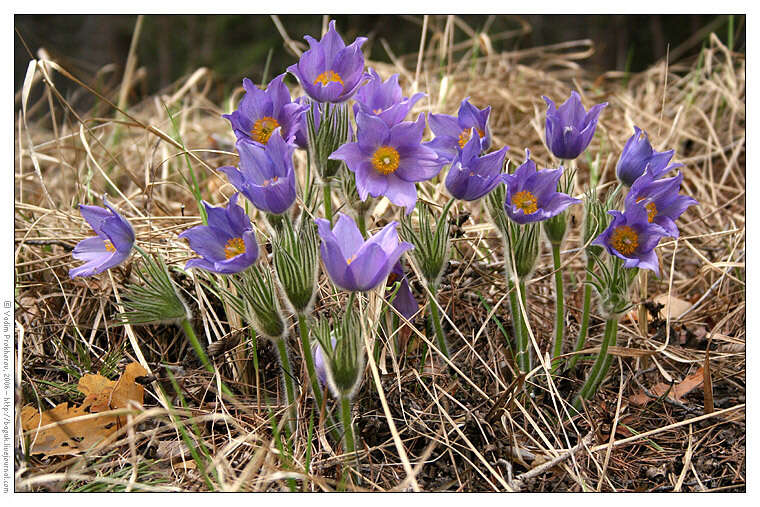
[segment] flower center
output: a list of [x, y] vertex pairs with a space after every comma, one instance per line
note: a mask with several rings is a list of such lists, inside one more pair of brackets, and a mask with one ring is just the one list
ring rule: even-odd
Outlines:
[[276, 128], [280, 126], [277, 120], [271, 117], [262, 117], [255, 122], [253, 127], [251, 130], [251, 138], [256, 141], [262, 144], [267, 144], [269, 139]]
[[[467, 128], [460, 133], [458, 143], [459, 147], [463, 149], [471, 137], [471, 128]], [[484, 135], [484, 131], [478, 128], [474, 128], [478, 134], [479, 138], [483, 138], [485, 134]]]
[[355, 254], [351, 256], [346, 260], [347, 265], [350, 265], [356, 258], [356, 254]]
[[650, 202], [644, 207], [646, 207], [648, 216], [648, 222], [652, 223], [654, 218], [657, 214], [657, 208], [654, 202]]
[[373, 110], [373, 114], [378, 115], [382, 113], [383, 111], [383, 109], [381, 108], [377, 108]]
[[113, 244], [110, 240], [104, 240], [104, 244], [105, 248], [108, 252], [115, 252], [116, 250], [115, 246]]
[[526, 190], [518, 192], [512, 196], [512, 205], [519, 209], [523, 210], [524, 214], [528, 215], [536, 212], [538, 208], [537, 205], [537, 198], [530, 192]]
[[246, 252], [244, 240], [240, 237], [235, 237], [228, 240], [224, 248], [225, 254], [226, 259], [230, 259]]
[[374, 153], [371, 160], [373, 167], [380, 173], [386, 175], [392, 174], [398, 169], [400, 158], [398, 151], [394, 148], [390, 146], [381, 146]]
[[610, 243], [613, 248], [623, 255], [630, 255], [639, 247], [639, 235], [629, 226], [617, 226], [611, 234]]
[[[657, 214], [658, 211], [655, 203], [651, 201], [645, 205], [646, 211], [647, 209], [648, 221], [650, 223], [652, 223]], [[645, 199], [643, 196], [636, 199], [637, 204], [638, 203]]]
[[342, 85], [344, 84], [340, 75], [331, 70], [328, 70], [318, 75], [312, 84], [320, 84], [324, 86], [331, 82], [337, 82]]
[[265, 180], [262, 185], [265, 187], [269, 186], [270, 185], [276, 184], [278, 180], [278, 176], [274, 176], [273, 178], [269, 180]]

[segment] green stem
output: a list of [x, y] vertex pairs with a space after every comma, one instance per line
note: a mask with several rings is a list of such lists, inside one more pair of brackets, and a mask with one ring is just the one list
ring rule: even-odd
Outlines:
[[[592, 275], [594, 264], [593, 258], [589, 256], [587, 260], [585, 284], [584, 291], [583, 310], [581, 325], [576, 345], [574, 351], [578, 352], [583, 349], [588, 333], [590, 317], [591, 300], [592, 292], [592, 287], [590, 283], [593, 280]], [[575, 366], [580, 357], [581, 356], [577, 354], [572, 356], [569, 363], [568, 369], [572, 370]]]
[[284, 338], [276, 339], [280, 360], [280, 364], [284, 380], [286, 390], [287, 400], [289, 407], [290, 423], [291, 427], [295, 427], [296, 420], [297, 420], [296, 401], [292, 369], [290, 364], [286, 341]]
[[610, 365], [612, 356], [608, 356], [608, 349], [610, 345], [614, 346], [616, 342], [617, 327], [618, 321], [616, 318], [611, 318], [606, 321], [604, 338], [601, 345], [601, 349], [583, 386], [573, 402], [573, 406], [579, 411], [582, 406], [581, 399], [586, 400], [590, 399], [595, 393]]
[[365, 213], [360, 211], [358, 213], [357, 211], [358, 222], [358, 226], [361, 233], [364, 238], [368, 237], [367, 236], [366, 223]]
[[[192, 346], [196, 354], [199, 358], [207, 371], [215, 375], [217, 371], [211, 363], [193, 329], [192, 325], [188, 319], [183, 319], [180, 324]], [[223, 393], [229, 396], [233, 396], [232, 392], [222, 381], [221, 385]]]
[[306, 361], [307, 369], [318, 411], [320, 411], [323, 403], [322, 391], [320, 387], [317, 375], [315, 370], [314, 361], [309, 340], [309, 333], [306, 320], [306, 316], [299, 312], [297, 316], [302, 348], [305, 361]]
[[560, 247], [560, 243], [552, 243], [551, 247], [552, 249], [554, 273], [555, 277], [555, 330], [553, 351], [552, 358], [552, 373], [555, 373], [560, 363], [558, 358], [562, 353], [565, 317], [564, 304], [563, 276], [561, 268]]
[[345, 454], [353, 454], [355, 450], [354, 434], [352, 425], [351, 404], [350, 400], [347, 396], [343, 395], [341, 397], [341, 405], [342, 421], [344, 429], [344, 434]]
[[520, 353], [522, 342], [522, 316], [520, 312], [516, 289], [515, 285], [512, 281], [510, 276], [507, 276], [507, 287], [509, 295], [510, 308], [512, 317], [512, 322], [515, 341], [515, 360], [519, 366], [519, 362], [518, 357]]
[[[518, 349], [517, 353], [518, 359], [518, 365], [520, 368], [521, 372], [528, 373], [532, 367], [532, 361], [530, 337], [526, 321], [523, 317], [520, 307], [518, 305], [517, 310], [519, 316], [520, 332], [520, 337], [521, 341], [518, 345]], [[526, 303], [527, 299], [526, 294], [526, 286], [524, 280], [520, 280], [519, 283], [520, 297], [527, 316], [528, 307]]]
[[435, 293], [435, 287], [430, 286], [429, 304], [434, 327], [439, 349], [448, 359], [450, 357], [443, 330], [442, 328], [440, 315], [437, 302], [434, 295]]
[[332, 199], [330, 185], [329, 181], [325, 181], [323, 184], [323, 201], [326, 219], [332, 224], [333, 213], [332, 212]]

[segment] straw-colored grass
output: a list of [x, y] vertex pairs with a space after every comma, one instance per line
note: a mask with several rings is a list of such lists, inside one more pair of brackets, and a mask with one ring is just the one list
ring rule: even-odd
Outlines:
[[[602, 185], [613, 183], [616, 160], [634, 124], [649, 132], [655, 150], [675, 149], [685, 176], [682, 190], [700, 201], [679, 219], [680, 237], [660, 243], [661, 279], [649, 277], [646, 295], [634, 293], [636, 303], [664, 293], [690, 303], [687, 312], [651, 322], [648, 336], [642, 336], [634, 311], [620, 321], [619, 354], [600, 393], [587, 404], [585, 416], [570, 418], [569, 403], [591, 361], [581, 360], [575, 374], [550, 379], [540, 361], [525, 381], [536, 386], [529, 397], [520, 388], [500, 325], [511, 334], [501, 244], [479, 205], [456, 203], [450, 216], [457, 221], [450, 265], [437, 296], [444, 309], [455, 374], [438, 353], [421, 366], [419, 346], [403, 358], [384, 347], [378, 364], [369, 366], [355, 408], [361, 485], [342, 485], [344, 461], [341, 449], [317, 419], [309, 439], [312, 404], [298, 353], [293, 365], [300, 374], [299, 422], [286, 457], [278, 449], [271, 426], [285, 411], [275, 352], [270, 343], [258, 340], [259, 370], [255, 372], [247, 328], [191, 274], [172, 273], [195, 312], [195, 326], [203, 342], [225, 344], [215, 361], [221, 376], [238, 394], [233, 398], [219, 396], [216, 381], [200, 365], [180, 330], [170, 326], [122, 327], [113, 320], [137, 256], [108, 274], [70, 281], [66, 271], [75, 264], [69, 250], [91, 232], [75, 208], [78, 203], [97, 203], [104, 192], [134, 225], [140, 247], [162, 253], [170, 265], [182, 266], [192, 253], [176, 234], [200, 222], [195, 201], [187, 185], [186, 152], [207, 201], [222, 204], [234, 189], [213, 169], [236, 162], [231, 131], [220, 115], [236, 105], [242, 90], [220, 105], [208, 99], [215, 78], [210, 70], [201, 68], [157, 95], [132, 104], [130, 90], [145, 72], [130, 59], [123, 81], [108, 89], [81, 82], [40, 51], [30, 65], [23, 88], [16, 93], [15, 262], [20, 407], [30, 403], [45, 409], [65, 400], [75, 401], [78, 375], [100, 371], [114, 378], [125, 361], [143, 359], [153, 376], [146, 389], [146, 408], [104, 448], [66, 459], [24, 455], [17, 465], [16, 490], [209, 490], [262, 491], [348, 489], [382, 491], [739, 491], [745, 488], [745, 60], [711, 34], [698, 59], [659, 63], [639, 74], [608, 72], [591, 80], [582, 67], [595, 48], [589, 40], [495, 54], [490, 39], [519, 35], [476, 33], [456, 17], [447, 17], [442, 33], [421, 17], [421, 53], [392, 55], [392, 43], [385, 43], [391, 63], [369, 62], [385, 77], [398, 71], [406, 91], [428, 93], [412, 113], [433, 111], [454, 114], [464, 96], [480, 107], [492, 105], [493, 146], [510, 145], [509, 158], [519, 164], [527, 147], [540, 168], [556, 164], [543, 142], [544, 103], [541, 94], [561, 102], [573, 88], [581, 91], [585, 105], [608, 101], [587, 158], [578, 159], [578, 194], [587, 187], [591, 165], [599, 169]], [[551, 256], [545, 247], [529, 287], [533, 346], [544, 354], [551, 346], [553, 314]], [[566, 272], [567, 341], [574, 342], [583, 301], [580, 205], [562, 253]], [[678, 403], [656, 400], [643, 407], [629, 402], [631, 396], [660, 382], [677, 382], [704, 366], [711, 385], [694, 391]], [[403, 334], [412, 343], [434, 345], [421, 311]], [[420, 198], [442, 205], [447, 198], [441, 177], [420, 185]], [[316, 312], [339, 311], [344, 301], [334, 298], [324, 272]], [[177, 424], [190, 431], [191, 444], [208, 450], [207, 470], [198, 469]], [[374, 212], [371, 229], [398, 217], [398, 208], [381, 200]], [[602, 320], [594, 313], [588, 347], [599, 346]], [[287, 47], [299, 51], [298, 37], [275, 19]], [[178, 381], [182, 396], [160, 398], [157, 387], [174, 394], [168, 372]], [[77, 90], [64, 96], [57, 88], [67, 81], [77, 82]], [[291, 319], [291, 345], [297, 350], [295, 319]], [[306, 157], [299, 152], [296, 163], [303, 169]], [[23, 448], [24, 436], [19, 428], [16, 443]], [[179, 133], [175, 133], [167, 111], [171, 111]]]

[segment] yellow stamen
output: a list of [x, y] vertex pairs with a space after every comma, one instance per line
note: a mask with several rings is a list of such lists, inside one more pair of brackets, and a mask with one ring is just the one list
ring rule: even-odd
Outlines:
[[105, 249], [109, 252], [115, 252], [116, 250], [115, 246], [113, 244], [110, 240], [104, 240]]
[[378, 115], [383, 112], [383, 109], [379, 108], [375, 109], [374, 108], [373, 113], [376, 115]]
[[276, 119], [269, 117], [262, 117], [255, 122], [253, 127], [251, 130], [251, 138], [256, 141], [262, 144], [267, 144], [274, 130], [280, 126]]
[[656, 206], [654, 202], [650, 202], [644, 207], [646, 207], [648, 216], [648, 222], [652, 223], [654, 218], [656, 217], [658, 211]]
[[275, 176], [270, 180], [266, 180], [263, 182], [263, 186], [269, 186], [270, 184], [274, 184], [278, 181], [278, 177], [276, 176]]
[[372, 165], [378, 172], [384, 175], [388, 175], [393, 173], [398, 169], [400, 158], [398, 151], [394, 148], [390, 146], [380, 146], [375, 152], [372, 157]]
[[639, 235], [629, 226], [618, 226], [613, 231], [610, 238], [610, 243], [613, 248], [623, 255], [631, 255], [639, 247]]
[[[469, 128], [463, 130], [460, 134], [458, 143], [459, 147], [463, 149], [471, 137], [471, 129]], [[483, 130], [476, 128], [475, 129], [479, 137], [483, 138], [485, 134]]]
[[245, 243], [243, 239], [239, 237], [235, 237], [228, 240], [224, 248], [225, 254], [226, 259], [230, 259], [238, 255], [242, 254], [246, 252]]
[[313, 84], [320, 84], [324, 86], [331, 82], [337, 82], [342, 85], [344, 84], [340, 75], [331, 70], [327, 70], [319, 75], [314, 81]]
[[353, 255], [346, 260], [347, 265], [349, 265], [356, 259], [356, 255]]
[[537, 211], [537, 198], [530, 192], [526, 190], [518, 192], [512, 196], [512, 204], [516, 207], [522, 210], [526, 215], [534, 213]]
[[[650, 202], [645, 205], [646, 211], [647, 209], [648, 221], [650, 223], [652, 223], [658, 212], [655, 202]], [[642, 196], [636, 199], [637, 204], [646, 198]]]

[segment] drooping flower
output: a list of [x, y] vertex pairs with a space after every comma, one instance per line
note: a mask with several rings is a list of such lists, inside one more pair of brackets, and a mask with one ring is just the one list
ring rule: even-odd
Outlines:
[[319, 234], [322, 239], [321, 250], [322, 259], [332, 281], [340, 288], [351, 291], [369, 291], [385, 280], [403, 253], [413, 247], [410, 243], [400, 242], [396, 228], [398, 223], [394, 221], [388, 224], [379, 232], [365, 241], [353, 219], [339, 212], [335, 226], [331, 229], [329, 220], [315, 218]]
[[396, 282], [400, 282], [399, 288], [396, 292], [393, 300], [391, 304], [398, 312], [406, 318], [410, 319], [414, 316], [418, 309], [418, 303], [412, 293], [402, 267], [401, 260], [397, 261], [387, 279], [387, 295], [389, 296]]
[[451, 165], [445, 180], [445, 184], [450, 194], [454, 197], [461, 200], [472, 201], [479, 199], [491, 191], [501, 180], [501, 175], [508, 146], [497, 151], [480, 157], [481, 148], [480, 141], [472, 128], [472, 134], [462, 151], [458, 153]]
[[489, 148], [492, 141], [488, 124], [491, 107], [489, 106], [481, 110], [471, 104], [468, 97], [461, 102], [457, 117], [444, 114], [436, 114], [432, 113], [428, 114], [430, 127], [436, 138], [425, 144], [435, 150], [441, 157], [450, 162], [465, 146], [473, 134], [474, 128], [480, 140], [480, 152], [486, 152]]
[[653, 172], [649, 168], [633, 183], [626, 197], [625, 202], [626, 209], [637, 203], [643, 204], [647, 211], [648, 222], [660, 225], [671, 237], [678, 237], [679, 233], [675, 220], [683, 214], [689, 206], [699, 204], [696, 200], [689, 196], [679, 194], [680, 189], [683, 178], [683, 173], [679, 172], [676, 176], [657, 180]]
[[648, 134], [634, 125], [634, 134], [627, 140], [616, 167], [616, 173], [619, 180], [625, 185], [630, 187], [645, 171], [647, 167], [656, 180], [671, 170], [682, 166], [684, 164], [676, 163], [668, 165], [674, 154], [674, 149], [663, 152], [658, 152], [653, 149], [648, 138]]
[[562, 167], [554, 170], [547, 170], [538, 171], [536, 165], [530, 158], [530, 151], [526, 149], [526, 161], [516, 169], [514, 173], [501, 175], [506, 187], [505, 210], [510, 219], [519, 224], [542, 221], [557, 215], [573, 204], [580, 203], [581, 200], [556, 191], [558, 182], [564, 170]]
[[662, 238], [669, 234], [658, 224], [649, 222], [647, 209], [642, 203], [634, 203], [623, 212], [612, 210], [608, 212], [613, 218], [608, 227], [591, 244], [601, 246], [611, 254], [623, 259], [625, 268], [637, 267], [641, 269], [650, 269], [659, 277], [659, 265], [654, 249]]
[[262, 90], [246, 77], [243, 81], [243, 86], [246, 91], [237, 109], [230, 114], [221, 115], [229, 121], [238, 140], [252, 141], [265, 146], [274, 132], [279, 126], [281, 135], [287, 139], [291, 136], [295, 135], [307, 106], [298, 102], [292, 102], [287, 86], [282, 82], [286, 74], [281, 74], [272, 80], [268, 85], [266, 90]]
[[215, 207], [202, 200], [208, 216], [208, 225], [199, 225], [191, 228], [179, 234], [179, 238], [187, 238], [191, 248], [202, 257], [191, 259], [185, 264], [185, 270], [194, 267], [222, 274], [240, 273], [254, 263], [258, 256], [258, 247], [249, 217], [237, 203], [238, 193], [230, 197], [227, 207]]
[[593, 138], [597, 125], [599, 115], [603, 108], [607, 106], [607, 102], [595, 105], [587, 112], [583, 106], [580, 96], [576, 91], [572, 91], [570, 96], [558, 109], [552, 100], [545, 96], [542, 96], [548, 107], [546, 114], [546, 123], [545, 132], [547, 145], [554, 155], [561, 160], [568, 160], [577, 158], [587, 147]]
[[319, 42], [310, 36], [305, 36], [310, 48], [300, 56], [299, 63], [289, 66], [287, 70], [298, 79], [305, 92], [316, 101], [336, 103], [345, 102], [353, 96], [360, 84], [364, 75], [364, 57], [361, 51], [361, 46], [368, 38], [359, 36], [351, 45], [347, 46], [335, 29], [335, 20], [329, 23], [329, 30]]
[[236, 147], [240, 156], [239, 169], [232, 166], [220, 167], [219, 171], [227, 175], [232, 185], [260, 210], [273, 214], [282, 214], [294, 203], [296, 195], [295, 174], [293, 164], [293, 154], [295, 146], [292, 142], [292, 138], [286, 142], [279, 134], [278, 126], [269, 142], [263, 147], [254, 144], [246, 141], [238, 141]]
[[346, 165], [356, 176], [356, 186], [360, 197], [364, 202], [369, 194], [374, 197], [384, 195], [394, 204], [405, 207], [407, 215], [413, 210], [417, 197], [415, 182], [427, 180], [438, 174], [445, 162], [431, 149], [421, 143], [425, 126], [424, 114], [420, 114], [416, 122], [401, 122], [390, 127], [379, 117], [366, 114], [360, 111], [357, 115], [357, 142], [346, 143], [330, 155], [330, 159], [345, 161]]
[[[312, 354], [314, 362], [315, 372], [320, 383], [323, 387], [327, 385], [328, 381], [328, 369], [327, 360], [321, 346], [318, 341], [316, 341], [312, 346]], [[335, 349], [336, 341], [336, 337], [331, 336], [332, 347]]]
[[375, 115], [384, 120], [389, 127], [403, 121], [416, 102], [424, 97], [425, 93], [416, 93], [410, 98], [402, 97], [402, 91], [398, 81], [398, 74], [393, 75], [384, 83], [374, 69], [369, 69], [370, 79], [358, 89], [355, 99], [354, 110], [355, 114], [361, 111], [370, 115]]
[[121, 263], [128, 258], [135, 240], [134, 232], [128, 221], [124, 218], [109, 204], [104, 195], [103, 200], [104, 207], [85, 205], [79, 205], [80, 212], [84, 218], [93, 229], [97, 235], [83, 240], [77, 244], [72, 253], [73, 257], [86, 263], [70, 270], [69, 275], [72, 279], [78, 276], [87, 277], [100, 273]]

